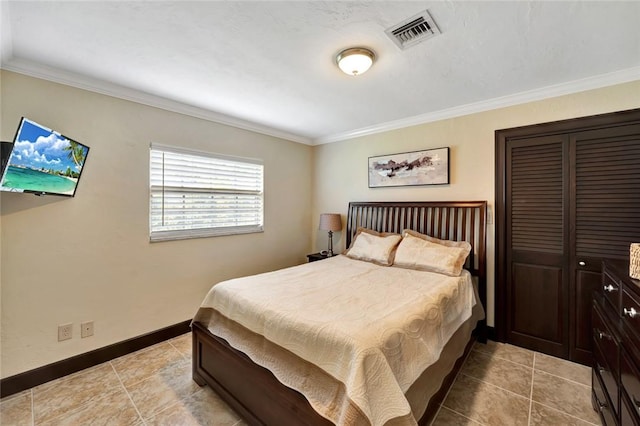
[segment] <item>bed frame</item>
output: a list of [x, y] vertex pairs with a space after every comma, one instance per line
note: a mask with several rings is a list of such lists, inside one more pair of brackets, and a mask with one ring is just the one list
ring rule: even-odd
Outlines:
[[[192, 326], [193, 346], [193, 380], [201, 386], [208, 385], [251, 425], [332, 425], [330, 421], [316, 413], [303, 395], [279, 382], [269, 370], [255, 364], [243, 353], [233, 348], [223, 339], [214, 335], [202, 324], [194, 322]], [[470, 242], [472, 249], [465, 266], [478, 280], [478, 291], [482, 303], [486, 308], [486, 201], [467, 202], [350, 202], [346, 222], [346, 247], [348, 247], [359, 226], [382, 232], [400, 233], [404, 229], [410, 229], [439, 238]], [[446, 376], [440, 389], [431, 399], [424, 415], [419, 421], [420, 425], [428, 425], [435, 415], [474, 341], [472, 338], [465, 349], [465, 354], [459, 358], [453, 370]], [[481, 341], [486, 341], [485, 321], [480, 321], [476, 329], [476, 336]]]

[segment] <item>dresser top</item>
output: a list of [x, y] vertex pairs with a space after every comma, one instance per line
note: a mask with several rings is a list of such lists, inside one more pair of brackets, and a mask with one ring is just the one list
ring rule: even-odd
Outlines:
[[626, 285], [634, 290], [634, 292], [640, 295], [640, 280], [634, 279], [629, 276], [629, 261], [613, 260], [605, 260], [606, 267], [616, 274], [617, 278], [624, 282]]

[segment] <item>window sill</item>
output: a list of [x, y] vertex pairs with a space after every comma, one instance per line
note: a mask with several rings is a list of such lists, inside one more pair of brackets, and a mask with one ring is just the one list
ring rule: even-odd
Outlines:
[[263, 233], [264, 231], [263, 226], [257, 227], [252, 226], [250, 227], [235, 227], [212, 229], [186, 230], [168, 231], [161, 231], [153, 232], [150, 236], [150, 242], [156, 242], [180, 240], [201, 238], [205, 238], [221, 236], [238, 235], [253, 233]]

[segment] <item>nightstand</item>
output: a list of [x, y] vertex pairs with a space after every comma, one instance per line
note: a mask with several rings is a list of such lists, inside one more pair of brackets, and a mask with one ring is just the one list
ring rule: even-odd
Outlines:
[[324, 254], [318, 253], [315, 253], [307, 255], [308, 261], [308, 262], [312, 262], [320, 260], [326, 259], [330, 256]]

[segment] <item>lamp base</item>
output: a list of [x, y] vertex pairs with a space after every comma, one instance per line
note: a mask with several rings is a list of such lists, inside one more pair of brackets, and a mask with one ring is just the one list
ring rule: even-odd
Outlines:
[[334, 255], [333, 251], [332, 236], [333, 232], [332, 231], [328, 231], [329, 236], [328, 245], [328, 257], [333, 257]]

